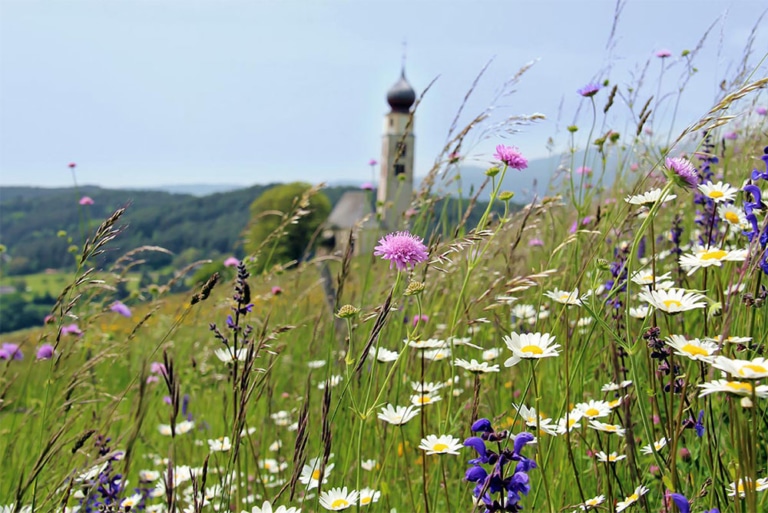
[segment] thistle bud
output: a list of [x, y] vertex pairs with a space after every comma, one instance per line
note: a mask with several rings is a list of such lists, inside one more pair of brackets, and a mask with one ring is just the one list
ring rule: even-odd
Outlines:
[[343, 319], [350, 318], [358, 314], [359, 309], [351, 305], [348, 304], [341, 307], [336, 314], [336, 317]]

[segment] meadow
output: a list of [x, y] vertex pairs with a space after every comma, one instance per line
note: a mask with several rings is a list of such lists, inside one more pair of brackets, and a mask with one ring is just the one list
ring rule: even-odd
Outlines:
[[[120, 235], [122, 208], [103, 221], [77, 252], [78, 273], [63, 288], [48, 324], [38, 330], [4, 336], [0, 364], [0, 511], [210, 511], [279, 512], [339, 510], [399, 512], [524, 511], [768, 512], [768, 362], [765, 358], [768, 319], [765, 313], [768, 231], [761, 191], [768, 178], [768, 123], [763, 93], [768, 77], [739, 75], [683, 132], [662, 140], [647, 128], [659, 106], [674, 106], [686, 89], [640, 97], [609, 83], [592, 83], [570, 94], [586, 106], [578, 123], [569, 127], [571, 157], [547, 192], [516, 212], [492, 213], [491, 207], [508, 204], [515, 195], [499, 186], [503, 175], [526, 172], [526, 153], [500, 140], [481, 198], [491, 200], [477, 225], [458, 224], [427, 232], [441, 216], [428, 189], [414, 196], [413, 213], [400, 232], [383, 235], [374, 253], [318, 256], [291, 266], [268, 266], [263, 274], [250, 272], [282, 237], [281, 227], [255, 252], [190, 294], [171, 294], [167, 282], [136, 289], [131, 309], [120, 308], [110, 295], [142, 256], [133, 250], [106, 269], [94, 269], [90, 263]], [[453, 170], [473, 124], [455, 132], [431, 173], [436, 181]], [[693, 57], [658, 54], [661, 70]], [[304, 202], [298, 201], [281, 226], [301, 220]], [[621, 130], [613, 125], [615, 109], [623, 109]], [[522, 116], [511, 123], [535, 121]]]

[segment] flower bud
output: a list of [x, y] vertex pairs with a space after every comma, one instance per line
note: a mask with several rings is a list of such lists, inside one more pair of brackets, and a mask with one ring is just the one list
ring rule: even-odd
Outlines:
[[336, 314], [336, 317], [343, 319], [350, 318], [358, 314], [359, 309], [351, 305], [347, 304], [342, 306]]

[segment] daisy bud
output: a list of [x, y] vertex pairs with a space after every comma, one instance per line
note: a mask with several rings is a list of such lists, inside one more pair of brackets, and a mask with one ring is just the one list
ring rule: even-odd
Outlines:
[[744, 408], [751, 408], [753, 407], [753, 403], [749, 397], [742, 397], [740, 401], [740, 405]]
[[351, 305], [347, 304], [342, 306], [339, 310], [336, 315], [338, 318], [343, 319], [350, 318], [358, 314], [359, 309]]
[[485, 171], [485, 175], [489, 177], [493, 177], [499, 174], [500, 173], [500, 169], [498, 167], [494, 166]]
[[502, 201], [507, 201], [513, 198], [514, 196], [514, 192], [506, 191], [504, 191], [499, 194], [499, 199]]
[[404, 295], [407, 296], [413, 296], [421, 294], [425, 289], [425, 285], [423, 282], [411, 281], [406, 288]]

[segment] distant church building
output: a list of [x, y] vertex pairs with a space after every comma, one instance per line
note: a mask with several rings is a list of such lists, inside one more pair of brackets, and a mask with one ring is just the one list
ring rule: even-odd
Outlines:
[[323, 236], [329, 249], [343, 252], [352, 232], [354, 254], [370, 252], [382, 234], [402, 228], [405, 214], [411, 203], [413, 191], [414, 171], [414, 137], [413, 130], [414, 118], [411, 110], [416, 100], [416, 93], [406, 79], [404, 68], [400, 78], [390, 89], [387, 94], [387, 101], [391, 110], [385, 115], [380, 164], [380, 172], [375, 204], [371, 192], [363, 190], [345, 192], [329, 216]]

